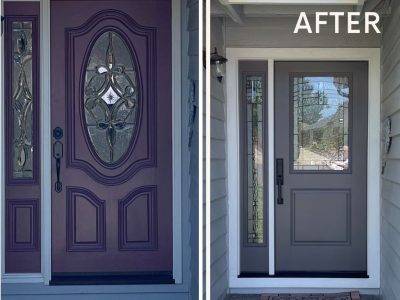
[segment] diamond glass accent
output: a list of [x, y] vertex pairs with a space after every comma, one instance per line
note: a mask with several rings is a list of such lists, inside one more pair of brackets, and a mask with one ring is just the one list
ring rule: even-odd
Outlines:
[[349, 157], [350, 152], [349, 141], [349, 106], [350, 96], [349, 78], [345, 76], [341, 77], [327, 76], [304, 76], [293, 78], [293, 115], [294, 119], [293, 146], [293, 169], [303, 171], [344, 171], [348, 169], [350, 164]]
[[247, 169], [248, 194], [247, 201], [248, 205], [247, 216], [248, 221], [247, 230], [247, 242], [253, 244], [262, 244], [264, 241], [264, 226], [263, 175], [263, 100], [263, 80], [262, 76], [246, 76], [246, 86], [247, 116], [246, 120], [247, 128], [247, 156], [248, 160]]
[[101, 98], [104, 100], [106, 104], [110, 104], [111, 105], [116, 103], [120, 98], [116, 92], [114, 91], [112, 87], [109, 87], [109, 88], [106, 93], [105, 92]]
[[108, 164], [116, 163], [127, 151], [131, 142], [136, 125], [138, 102], [138, 86], [136, 74], [137, 69], [135, 65], [134, 60], [126, 42], [119, 34], [113, 31], [109, 31], [102, 34], [95, 42], [90, 54], [86, 70], [84, 94], [84, 104], [86, 123], [91, 142], [97, 154], [102, 161]]
[[32, 21], [27, 22], [12, 22], [13, 61], [13, 84], [12, 88], [13, 98], [13, 178], [33, 178], [33, 115], [33, 106], [32, 87]]

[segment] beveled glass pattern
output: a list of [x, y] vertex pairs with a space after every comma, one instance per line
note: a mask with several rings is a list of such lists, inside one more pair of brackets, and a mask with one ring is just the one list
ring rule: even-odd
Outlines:
[[293, 170], [328, 171], [343, 171], [349, 169], [349, 96], [350, 90], [348, 77], [320, 76], [303, 76], [293, 78], [293, 114], [294, 120], [293, 125], [293, 148], [294, 153]]
[[13, 63], [12, 65], [13, 75], [12, 81], [13, 109], [13, 178], [33, 178], [33, 115], [33, 110], [32, 83], [32, 21], [27, 22], [12, 22]]
[[106, 163], [111, 164], [119, 160], [126, 152], [131, 142], [135, 128], [137, 118], [138, 96], [137, 69], [128, 46], [121, 36], [115, 32], [109, 31], [104, 33], [96, 40], [91, 52], [86, 70], [84, 96], [84, 103], [86, 124], [90, 139], [96, 152], [100, 159]]
[[260, 244], [264, 242], [264, 222], [263, 183], [263, 108], [263, 80], [262, 76], [246, 76], [246, 89], [247, 115], [246, 119], [247, 129], [247, 158], [248, 156], [247, 170], [248, 194], [247, 198], [248, 212], [247, 217], [248, 221], [247, 228], [247, 242], [253, 244]]

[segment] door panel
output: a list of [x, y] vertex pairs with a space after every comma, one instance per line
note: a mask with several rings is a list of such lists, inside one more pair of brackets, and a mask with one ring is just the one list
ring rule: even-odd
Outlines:
[[307, 276], [314, 274], [362, 277], [367, 275], [367, 253], [366, 249], [367, 229], [366, 217], [367, 197], [366, 189], [367, 161], [368, 71], [367, 62], [275, 62], [275, 159], [283, 159], [283, 180], [281, 202], [275, 201], [276, 243], [276, 274]]
[[[63, 155], [60, 161], [59, 177], [62, 185], [60, 193], [53, 187], [52, 200], [52, 277], [66, 273], [130, 273], [162, 272], [172, 275], [172, 152], [171, 99], [171, 1], [163, 0], [148, 1], [51, 1], [51, 51], [52, 127], [63, 128], [63, 135], [59, 140], [63, 145]], [[57, 181], [57, 161], [53, 159], [53, 182]]]

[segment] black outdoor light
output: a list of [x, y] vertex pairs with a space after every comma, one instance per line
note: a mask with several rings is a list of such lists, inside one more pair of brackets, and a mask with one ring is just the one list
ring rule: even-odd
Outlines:
[[211, 66], [215, 66], [212, 68], [215, 68], [215, 75], [219, 82], [222, 82], [222, 80], [224, 76], [223, 67], [224, 65], [228, 60], [224, 57], [218, 54], [217, 49], [215, 46], [213, 54], [211, 52], [210, 59]]

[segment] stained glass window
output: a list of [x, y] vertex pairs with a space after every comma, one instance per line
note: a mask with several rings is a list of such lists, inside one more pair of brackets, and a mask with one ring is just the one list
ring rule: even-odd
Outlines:
[[109, 31], [102, 34], [96, 41], [91, 51], [86, 71], [85, 81], [84, 102], [87, 129], [92, 143], [98, 156], [105, 162], [110, 164], [119, 160], [126, 152], [129, 147], [137, 121], [138, 95], [137, 69], [128, 46], [122, 37], [114, 31]]
[[246, 120], [247, 128], [247, 157], [248, 161], [247, 166], [247, 183], [248, 189], [247, 206], [248, 204], [247, 215], [248, 222], [247, 229], [247, 239], [248, 243], [256, 244], [260, 244], [264, 242], [264, 226], [263, 175], [263, 146], [264, 142], [263, 137], [263, 106], [264, 102], [263, 95], [263, 80], [262, 76], [246, 76], [246, 84], [245, 88], [246, 94], [247, 116]]
[[13, 63], [12, 65], [13, 73], [12, 98], [13, 96], [13, 178], [32, 178], [33, 176], [33, 144], [33, 102], [39, 99], [33, 99], [32, 94], [32, 21], [27, 22], [12, 22]]
[[349, 78], [345, 76], [341, 77], [328, 76], [324, 77], [312, 76], [293, 77], [293, 114], [294, 120], [293, 149], [294, 153], [293, 170], [343, 171], [349, 169], [349, 156], [350, 152], [349, 141], [349, 95], [350, 91], [349, 82]]

